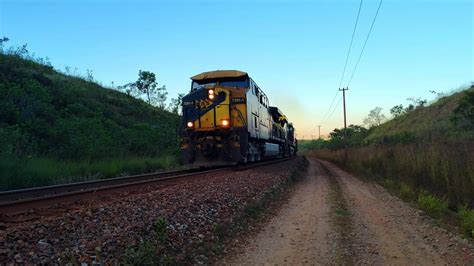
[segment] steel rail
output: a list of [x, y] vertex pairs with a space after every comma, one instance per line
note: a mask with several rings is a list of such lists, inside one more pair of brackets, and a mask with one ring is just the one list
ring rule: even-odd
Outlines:
[[68, 184], [48, 186], [0, 192], [0, 210], [3, 208], [10, 208], [16, 205], [21, 205], [30, 203], [50, 200], [97, 192], [122, 188], [129, 186], [134, 186], [180, 178], [217, 172], [232, 169], [237, 170], [241, 170], [273, 164], [295, 158], [293, 157], [268, 161], [258, 162], [236, 167], [224, 166], [214, 169], [208, 170], [192, 169], [176, 171], [171, 171], [129, 176], [90, 181], [80, 182]]
[[67, 196], [76, 195], [128, 186], [155, 182], [193, 175], [213, 172], [222, 170], [226, 168], [219, 168], [217, 169], [203, 171], [199, 171], [195, 169], [154, 173], [105, 179], [73, 183], [69, 184], [48, 186], [26, 189], [6, 191], [0, 193], [0, 207], [21, 203], [25, 203], [39, 200], [50, 199]]

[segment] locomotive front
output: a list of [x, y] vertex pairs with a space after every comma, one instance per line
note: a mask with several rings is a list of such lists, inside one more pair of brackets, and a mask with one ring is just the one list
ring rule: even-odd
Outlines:
[[239, 71], [213, 71], [203, 73], [192, 77], [191, 93], [183, 97], [182, 107], [181, 146], [181, 159], [186, 163], [202, 166], [235, 163], [241, 162], [246, 153], [247, 146], [246, 111], [246, 95], [249, 85], [249, 78], [247, 73]]

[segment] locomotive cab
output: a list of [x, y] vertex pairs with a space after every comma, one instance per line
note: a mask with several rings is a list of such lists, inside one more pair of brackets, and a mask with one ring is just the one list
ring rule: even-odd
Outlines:
[[200, 74], [192, 77], [191, 90], [189, 94], [183, 97], [182, 110], [183, 110], [181, 140], [181, 157], [185, 162], [203, 166], [210, 165], [236, 163], [243, 161], [243, 157], [245, 145], [241, 148], [241, 143], [246, 141], [246, 96], [249, 84], [249, 78], [247, 73], [238, 71], [215, 71]]

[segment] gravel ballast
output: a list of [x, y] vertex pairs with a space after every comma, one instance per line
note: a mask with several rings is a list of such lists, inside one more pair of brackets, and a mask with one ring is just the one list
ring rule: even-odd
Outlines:
[[298, 168], [302, 158], [297, 158], [286, 162], [240, 171], [232, 171], [211, 173], [197, 178], [185, 178], [163, 184], [147, 185], [138, 190], [117, 193], [79, 201], [64, 211], [64, 207], [50, 207], [50, 214], [31, 221], [1, 224], [0, 241], [0, 263], [66, 263], [121, 262], [125, 260], [148, 259], [159, 260], [163, 262], [179, 262], [202, 263], [209, 261], [208, 254], [210, 249], [218, 237], [216, 228], [222, 225], [231, 224], [247, 204], [255, 201], [267, 191], [284, 183]]

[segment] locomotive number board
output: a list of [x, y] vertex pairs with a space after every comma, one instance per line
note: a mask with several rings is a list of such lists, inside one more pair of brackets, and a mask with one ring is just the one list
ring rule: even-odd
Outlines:
[[233, 103], [245, 103], [246, 101], [246, 99], [244, 98], [232, 98], [231, 101]]

